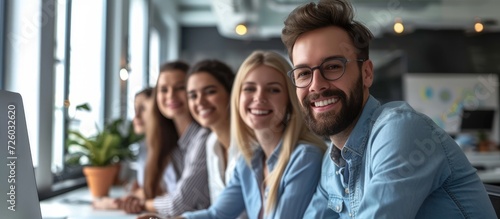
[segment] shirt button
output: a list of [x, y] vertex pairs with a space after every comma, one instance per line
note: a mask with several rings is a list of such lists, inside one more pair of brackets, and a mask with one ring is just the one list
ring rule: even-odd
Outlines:
[[349, 189], [347, 188], [345, 188], [345, 193], [348, 194], [349, 194]]
[[338, 175], [339, 175], [339, 171], [335, 171], [335, 174]]
[[352, 217], [352, 213], [349, 213], [349, 216]]
[[336, 211], [340, 211], [340, 206], [336, 206]]

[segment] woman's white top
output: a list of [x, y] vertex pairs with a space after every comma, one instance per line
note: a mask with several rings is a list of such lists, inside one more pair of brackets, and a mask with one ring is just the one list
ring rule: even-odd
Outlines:
[[225, 170], [224, 152], [222, 144], [218, 141], [217, 136], [213, 131], [209, 135], [206, 141], [206, 149], [208, 178], [211, 203], [215, 203], [215, 201], [219, 195], [224, 189], [231, 178], [238, 158], [240, 154], [238, 150], [235, 145], [230, 146], [228, 152], [228, 162], [227, 167]]

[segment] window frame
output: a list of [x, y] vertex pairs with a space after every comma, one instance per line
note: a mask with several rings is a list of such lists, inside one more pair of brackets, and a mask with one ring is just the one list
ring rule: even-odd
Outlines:
[[[44, 22], [44, 25], [34, 25], [41, 28], [34, 33], [42, 33], [39, 37], [40, 44], [33, 47], [38, 55], [34, 57], [40, 61], [37, 77], [44, 77], [36, 81], [40, 91], [36, 98], [39, 102], [50, 103], [55, 103], [63, 98], [68, 100], [70, 89], [70, 74], [71, 56], [76, 56], [70, 52], [71, 31], [71, 18], [74, 18], [74, 0], [42, 0], [39, 6], [34, 7], [31, 11], [39, 10], [43, 17], [39, 20], [35, 17], [29, 21], [33, 23]], [[43, 104], [37, 103], [36, 109], [39, 115], [52, 114], [43, 118], [37, 118], [40, 122], [36, 127], [34, 140], [39, 144], [37, 154], [32, 155], [38, 157], [38, 165], [34, 169], [37, 183], [39, 200], [43, 200], [86, 185], [86, 181], [81, 170], [82, 166], [67, 168], [60, 172], [52, 169], [52, 164], [59, 151], [52, 153], [55, 147], [65, 147], [60, 143], [61, 137], [64, 142], [67, 137], [69, 116], [67, 108], [55, 110], [52, 104]], [[115, 29], [128, 24], [128, 12], [129, 4], [125, 1], [103, 1], [102, 37], [103, 49], [102, 61], [99, 65], [103, 73], [99, 76], [106, 86], [103, 87], [104, 97], [100, 102], [100, 123], [104, 123], [108, 118], [114, 118], [118, 116], [110, 102], [118, 98], [120, 94], [120, 83], [114, 75], [105, 72], [119, 72], [119, 64], [125, 54], [121, 51], [127, 50], [128, 44], [124, 37], [127, 29]], [[10, 36], [7, 36], [8, 32], [14, 26], [13, 22], [19, 22], [17, 19], [19, 15], [16, 9], [21, 8], [20, 3], [6, 0], [0, 0], [0, 89], [12, 89], [13, 83], [17, 79], [12, 77], [13, 68], [17, 66], [18, 54], [10, 55], [14, 51], [11, 47]], [[56, 40], [65, 44], [56, 58], [55, 44]], [[56, 66], [62, 70], [57, 71], [66, 78], [56, 83], [54, 79], [56, 75]], [[56, 27], [57, 21], [54, 13], [60, 13], [61, 17], [66, 23]], [[57, 37], [55, 28], [65, 28], [66, 32]], [[53, 117], [63, 115], [63, 120], [54, 121]], [[50, 90], [55, 86], [64, 87], [60, 91]], [[67, 4], [62, 6], [60, 12], [56, 10], [58, 4]], [[61, 125], [54, 131], [55, 122]], [[40, 57], [40, 54], [47, 54], [47, 57]], [[63, 149], [62, 156], [67, 153]], [[51, 89], [42, 89], [50, 86]], [[53, 135], [57, 130], [57, 136]]]
[[[50, 162], [48, 167], [44, 167], [44, 173], [40, 173], [39, 175], [46, 174], [50, 174], [52, 185], [47, 187], [46, 185], [39, 189], [39, 199], [44, 200], [69, 191], [82, 187], [86, 185], [86, 180], [83, 174], [83, 166], [66, 166], [63, 161], [62, 171], [58, 172], [53, 170], [52, 168], [54, 160], [54, 156], [65, 156], [68, 152], [66, 148], [58, 143], [49, 145], [50, 151], [54, 150], [54, 147], [64, 147], [62, 154], [58, 155], [50, 152]], [[62, 93], [64, 100], [69, 100], [70, 92], [72, 57], [71, 49], [72, 35], [72, 21], [74, 18], [74, 7], [73, 0], [57, 0], [60, 1], [64, 1], [65, 7], [64, 11], [59, 11], [61, 17], [65, 20], [65, 24], [60, 27], [65, 29], [64, 36], [57, 39], [55, 33], [53, 37], [56, 41], [64, 42], [63, 57], [56, 57], [63, 63], [64, 85], [59, 84], [54, 86], [64, 86]], [[102, 51], [101, 70], [101, 80], [105, 81], [107, 75], [103, 66], [106, 60], [107, 41], [107, 34], [106, 29], [108, 17], [109, 6], [109, 2], [103, 0], [103, 24], [102, 41], [104, 50]], [[54, 130], [62, 133], [55, 138], [62, 138], [63, 145], [68, 136], [68, 130], [71, 119], [67, 107], [63, 108], [62, 130]], [[110, 106], [105, 105], [105, 97], [100, 101], [101, 107], [105, 109]], [[104, 123], [102, 117], [106, 117], [103, 110], [97, 120], [102, 120], [98, 123]], [[109, 91], [104, 87], [102, 92], [106, 93]], [[54, 115], [62, 112], [51, 111]], [[101, 126], [104, 124], [98, 124]], [[48, 173], [46, 173], [48, 168]]]
[[[56, 173], [51, 169], [50, 173], [52, 177], [53, 186], [52, 186], [51, 190], [43, 192], [39, 192], [40, 200], [42, 200], [85, 186], [86, 184], [85, 178], [82, 171], [83, 167], [75, 168], [68, 168], [64, 166], [62, 172]], [[64, 39], [63, 37], [65, 47], [64, 48], [63, 64], [64, 80], [63, 96], [64, 100], [68, 100], [69, 96], [71, 60], [71, 51], [70, 47], [71, 39], [71, 28], [73, 0], [58, 0], [61, 1], [65, 1], [65, 10], [63, 16], [65, 20], [64, 29], [65, 27]], [[63, 143], [67, 139], [68, 133], [67, 129], [69, 121], [68, 109], [64, 108], [62, 117], [63, 115], [62, 133], [61, 137]], [[68, 150], [64, 147], [62, 156], [64, 157]], [[54, 160], [53, 153], [51, 153], [51, 167]], [[51, 113], [57, 113], [56, 111]]]
[[6, 0], [0, 0], [0, 89], [4, 89], [5, 87], [5, 68], [4, 64], [5, 60], [5, 29], [7, 20], [6, 5]]

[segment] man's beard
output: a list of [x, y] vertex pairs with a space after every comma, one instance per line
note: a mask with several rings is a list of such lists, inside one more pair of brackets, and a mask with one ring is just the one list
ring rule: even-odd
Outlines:
[[[310, 130], [321, 136], [331, 136], [339, 133], [343, 131], [351, 125], [362, 111], [363, 97], [363, 84], [361, 74], [357, 81], [353, 90], [351, 90], [349, 99], [347, 99], [347, 95], [340, 89], [331, 89], [323, 91], [321, 94], [311, 94], [305, 97], [302, 101], [303, 105], [302, 110], [305, 116], [306, 123]], [[342, 107], [338, 115], [334, 110], [318, 114], [317, 115], [318, 118], [314, 118], [311, 107], [311, 101], [315, 100], [321, 97], [333, 97], [333, 95], [337, 97], [342, 105]]]

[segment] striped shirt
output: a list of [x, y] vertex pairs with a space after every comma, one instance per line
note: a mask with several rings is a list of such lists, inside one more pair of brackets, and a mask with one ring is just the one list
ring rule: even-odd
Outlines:
[[177, 182], [177, 186], [175, 191], [168, 191], [165, 195], [159, 196], [154, 199], [154, 206], [158, 213], [167, 217], [180, 215], [184, 212], [207, 208], [210, 204], [210, 199], [208, 185], [208, 180], [206, 164], [206, 155], [205, 142], [207, 137], [210, 132], [193, 121], [188, 127], [184, 134], [178, 139], [179, 150], [175, 150], [172, 156], [172, 160], [176, 173], [180, 177]]

